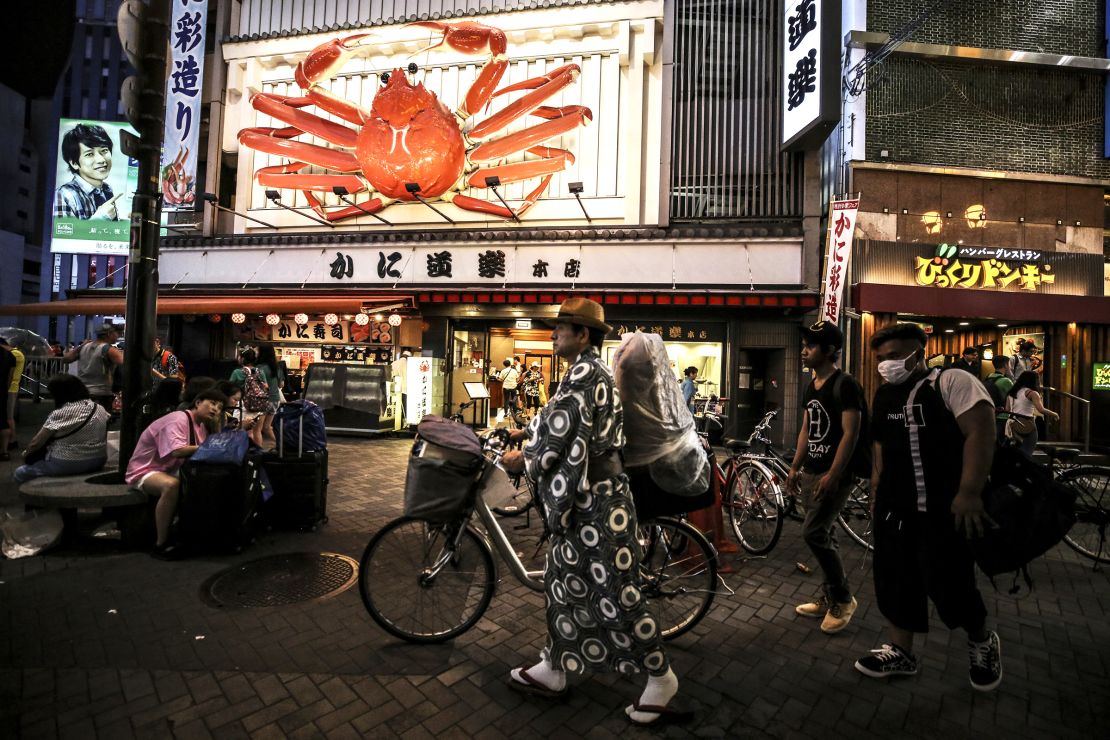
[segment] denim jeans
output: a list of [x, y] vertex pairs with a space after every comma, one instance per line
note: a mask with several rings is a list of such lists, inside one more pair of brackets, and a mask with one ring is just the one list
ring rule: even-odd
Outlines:
[[47, 459], [30, 465], [22, 465], [15, 469], [13, 477], [16, 482], [22, 483], [38, 477], [51, 476], [65, 476], [96, 472], [103, 468], [106, 462], [106, 456], [92, 459], [74, 460]]
[[803, 537], [807, 545], [816, 558], [823, 572], [825, 585], [830, 599], [840, 603], [849, 603], [852, 597], [847, 578], [839, 553], [838, 543], [834, 529], [836, 520], [850, 493], [853, 483], [852, 476], [847, 473], [842, 476], [837, 490], [815, 501], [818, 485], [824, 474], [813, 474], [802, 471], [799, 475], [800, 500], [805, 509], [805, 518], [803, 526]]

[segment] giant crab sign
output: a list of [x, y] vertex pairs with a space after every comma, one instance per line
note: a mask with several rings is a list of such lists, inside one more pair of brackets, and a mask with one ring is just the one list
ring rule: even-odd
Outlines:
[[[255, 177], [261, 186], [302, 190], [313, 209], [329, 222], [380, 211], [395, 201], [443, 200], [470, 211], [506, 218], [518, 217], [538, 201], [554, 175], [574, 163], [572, 152], [544, 144], [592, 120], [592, 112], [582, 105], [548, 106], [543, 104], [576, 80], [581, 68], [569, 63], [538, 77], [496, 89], [508, 66], [506, 36], [501, 30], [470, 21], [454, 22], [423, 21], [410, 24], [433, 29], [443, 37], [422, 52], [445, 45], [459, 53], [490, 56], [454, 114], [423, 84], [412, 84], [401, 67], [384, 75], [369, 111], [324, 89], [321, 83], [335, 76], [349, 58], [371, 47], [368, 33], [334, 39], [313, 49], [295, 70], [295, 80], [305, 93], [301, 98], [254, 92], [250, 105], [287, 126], [245, 128], [238, 133], [240, 144], [261, 152], [290, 159], [289, 163], [259, 168]], [[486, 188], [489, 176], [505, 183], [541, 178], [517, 209], [461, 193], [465, 188]], [[369, 195], [357, 206], [327, 208], [315, 192], [331, 193], [335, 187]], [[485, 120], [471, 121], [494, 97], [520, 91], [529, 91]], [[529, 115], [546, 120], [510, 134], [503, 133], [512, 122]], [[358, 127], [354, 129], [303, 109], [312, 105]], [[291, 140], [306, 132], [339, 149]], [[536, 158], [512, 162], [506, 160], [525, 151]], [[321, 173], [301, 172], [310, 165], [330, 171]]]

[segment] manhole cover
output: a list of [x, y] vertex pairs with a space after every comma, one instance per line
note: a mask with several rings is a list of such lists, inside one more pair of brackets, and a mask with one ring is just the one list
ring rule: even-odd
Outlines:
[[265, 557], [226, 569], [210, 577], [201, 588], [201, 597], [212, 606], [239, 608], [271, 607], [324, 599], [336, 595], [351, 587], [357, 580], [358, 562], [347, 556], [331, 553], [289, 553]]

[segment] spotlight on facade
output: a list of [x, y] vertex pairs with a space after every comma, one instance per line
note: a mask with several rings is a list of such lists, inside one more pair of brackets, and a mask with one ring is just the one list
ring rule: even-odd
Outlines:
[[568, 183], [568, 190], [576, 199], [588, 223], [592, 223], [592, 220], [587, 212], [581, 199], [581, 195], [584, 191], [584, 184], [580, 181]]

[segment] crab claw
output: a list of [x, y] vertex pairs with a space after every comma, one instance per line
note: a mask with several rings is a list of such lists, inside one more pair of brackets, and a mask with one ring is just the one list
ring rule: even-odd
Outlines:
[[324, 110], [352, 123], [361, 125], [369, 118], [360, 107], [335, 95], [319, 86], [320, 81], [332, 78], [350, 57], [354, 56], [365, 44], [362, 40], [372, 38], [372, 34], [356, 34], [324, 43], [312, 50], [303, 61], [298, 64], [294, 73], [295, 82], [306, 92], [307, 98]]

